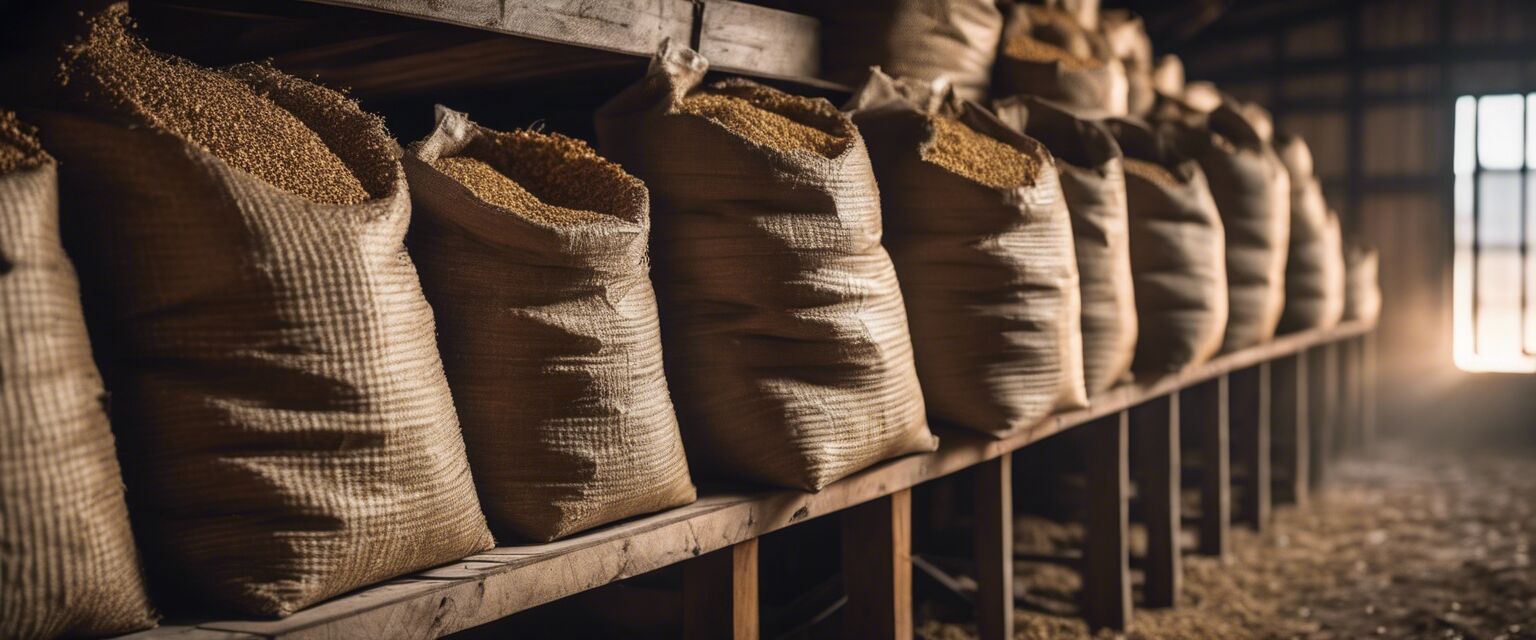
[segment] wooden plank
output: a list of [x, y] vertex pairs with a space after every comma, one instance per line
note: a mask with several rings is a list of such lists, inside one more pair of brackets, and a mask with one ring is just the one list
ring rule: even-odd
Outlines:
[[877, 640], [910, 640], [913, 635], [912, 567], [910, 541], [911, 522], [910, 491], [905, 489], [844, 511], [842, 517], [843, 580], [847, 594], [847, 603], [843, 612], [844, 637]]
[[1181, 525], [1180, 500], [1179, 396], [1175, 393], [1148, 401], [1130, 410], [1130, 425], [1136, 444], [1137, 493], [1139, 508], [1147, 534], [1147, 546], [1144, 570], [1145, 577], [1143, 598], [1145, 606], [1155, 608], [1175, 606], [1181, 583], [1180, 548], [1179, 542]]
[[1199, 523], [1198, 552], [1202, 555], [1225, 557], [1229, 547], [1231, 509], [1230, 486], [1230, 453], [1228, 407], [1228, 376], [1222, 375], [1185, 390], [1180, 401], [1180, 415], [1185, 427], [1198, 434], [1201, 454], [1200, 487], [1200, 499], [1201, 511]]
[[1305, 507], [1309, 502], [1310, 486], [1311, 448], [1309, 402], [1310, 388], [1308, 384], [1309, 367], [1303, 353], [1278, 359], [1271, 363], [1271, 426], [1274, 445], [1271, 457], [1278, 489], [1273, 496], [1277, 502], [1282, 501]]
[[704, 555], [684, 563], [684, 640], [713, 640], [717, 639], [752, 640], [759, 638], [758, 558], [758, 539], [752, 539]]
[[1321, 486], [1328, 478], [1329, 468], [1334, 457], [1338, 403], [1337, 352], [1334, 344], [1316, 346], [1305, 354], [1308, 368], [1308, 416], [1312, 431], [1310, 476], [1313, 486]]
[[1129, 568], [1128, 523], [1129, 476], [1128, 463], [1128, 415], [1123, 412], [1099, 419], [1083, 427], [1086, 431], [1086, 461], [1087, 499], [1083, 562], [1082, 612], [1091, 629], [1125, 630], [1131, 617], [1131, 585]]
[[1246, 472], [1238, 481], [1243, 488], [1238, 518], [1240, 522], [1262, 532], [1267, 528], [1271, 503], [1270, 492], [1270, 368], [1268, 363], [1262, 363], [1236, 372], [1230, 377], [1229, 413], [1234, 443], [1233, 461], [1244, 466]]
[[976, 511], [974, 521], [974, 533], [977, 589], [975, 599], [975, 615], [979, 638], [983, 640], [1013, 640], [1014, 581], [1012, 475], [1012, 455], [1004, 455], [976, 466], [974, 472]]
[[709, 0], [703, 4], [698, 49], [715, 70], [790, 79], [820, 78], [820, 22], [809, 16], [728, 0]]

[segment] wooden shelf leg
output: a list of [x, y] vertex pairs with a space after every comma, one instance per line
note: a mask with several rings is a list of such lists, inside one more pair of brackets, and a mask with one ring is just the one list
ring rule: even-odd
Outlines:
[[1304, 507], [1309, 504], [1312, 449], [1309, 421], [1309, 392], [1307, 359], [1304, 353], [1277, 359], [1271, 363], [1271, 429], [1275, 446], [1272, 452], [1272, 464], [1278, 467], [1280, 487], [1273, 497]]
[[1180, 551], [1180, 450], [1178, 393], [1149, 400], [1130, 409], [1130, 427], [1136, 435], [1138, 495], [1140, 507], [1147, 533], [1144, 598], [1146, 607], [1175, 607], [1181, 581]]
[[1014, 603], [1013, 576], [1013, 531], [1011, 455], [1006, 454], [998, 458], [981, 463], [974, 468], [976, 513], [975, 522], [975, 558], [977, 568], [976, 621], [980, 640], [1012, 640], [1014, 633], [1013, 607]]
[[710, 640], [727, 638], [735, 640], [756, 640], [759, 636], [758, 564], [758, 539], [751, 539], [690, 560], [684, 564], [684, 637], [688, 640]]
[[1231, 373], [1230, 379], [1229, 410], [1234, 445], [1233, 460], [1246, 466], [1246, 473], [1239, 481], [1243, 489], [1238, 517], [1240, 522], [1262, 532], [1267, 529], [1271, 504], [1270, 451], [1270, 367], [1267, 362]]
[[1312, 430], [1312, 442], [1311, 479], [1314, 486], [1321, 486], [1326, 480], [1335, 450], [1335, 429], [1338, 402], [1337, 361], [1336, 345], [1330, 344], [1313, 348], [1307, 354], [1309, 370], [1308, 378], [1309, 396], [1308, 414]]
[[1339, 428], [1344, 451], [1357, 454], [1361, 449], [1362, 441], [1361, 400], [1362, 380], [1361, 365], [1362, 339], [1353, 338], [1340, 343], [1338, 374], [1340, 389]]
[[1081, 426], [1086, 435], [1087, 513], [1083, 557], [1083, 615], [1091, 628], [1126, 629], [1131, 615], [1131, 600], [1128, 541], [1128, 475], [1128, 415], [1123, 412]]
[[1374, 330], [1361, 337], [1361, 372], [1362, 376], [1361, 405], [1361, 429], [1362, 451], [1367, 455], [1373, 452], [1377, 436], [1378, 403], [1378, 368], [1377, 335]]
[[1199, 523], [1198, 552], [1203, 556], [1226, 557], [1230, 536], [1231, 503], [1230, 492], [1230, 456], [1228, 408], [1228, 377], [1223, 375], [1184, 390], [1180, 399], [1180, 418], [1183, 422], [1183, 428], [1198, 434], [1201, 454], [1200, 487], [1201, 513]]
[[842, 515], [842, 541], [844, 582], [848, 600], [844, 610], [844, 637], [852, 639], [889, 640], [909, 640], [913, 637], [911, 535], [911, 490], [905, 489], [888, 496], [845, 510]]

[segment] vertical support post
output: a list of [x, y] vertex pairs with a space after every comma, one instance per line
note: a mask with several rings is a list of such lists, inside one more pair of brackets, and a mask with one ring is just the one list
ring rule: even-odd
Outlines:
[[1321, 486], [1326, 480], [1335, 450], [1335, 430], [1338, 392], [1337, 373], [1337, 351], [1335, 343], [1315, 347], [1307, 353], [1309, 370], [1308, 381], [1309, 395], [1308, 414], [1312, 427], [1312, 444], [1311, 479], [1314, 486]]
[[1226, 374], [1184, 390], [1180, 402], [1180, 415], [1185, 427], [1198, 435], [1201, 454], [1200, 487], [1200, 506], [1198, 550], [1201, 555], [1223, 557], [1227, 554], [1230, 535], [1231, 506], [1230, 501], [1230, 456], [1228, 408], [1229, 383]]
[[975, 480], [975, 550], [977, 589], [975, 602], [977, 626], [980, 640], [1012, 640], [1014, 634], [1013, 533], [1011, 454], [1005, 454], [1001, 457], [978, 464], [973, 471]]
[[1373, 329], [1362, 337], [1361, 363], [1362, 375], [1361, 414], [1361, 431], [1363, 452], [1369, 454], [1373, 452], [1377, 436], [1378, 398], [1378, 371], [1377, 334]]
[[911, 541], [911, 494], [908, 488], [846, 510], [842, 514], [842, 542], [844, 582], [848, 600], [844, 612], [844, 637], [886, 640], [910, 640], [913, 635]]
[[1129, 519], [1128, 514], [1129, 479], [1128, 458], [1128, 414], [1123, 412], [1094, 421], [1081, 427], [1086, 436], [1087, 513], [1083, 557], [1083, 614], [1090, 628], [1126, 629], [1131, 615], [1131, 590], [1128, 542]]
[[1338, 376], [1340, 387], [1339, 429], [1344, 450], [1351, 453], [1359, 453], [1362, 448], [1361, 392], [1363, 387], [1362, 372], [1362, 340], [1357, 337], [1342, 342], [1339, 347]]
[[1274, 444], [1274, 464], [1279, 467], [1277, 473], [1280, 489], [1274, 497], [1278, 500], [1288, 500], [1301, 507], [1309, 504], [1311, 445], [1309, 411], [1309, 394], [1307, 357], [1304, 352], [1273, 360], [1271, 375], [1271, 397], [1272, 403], [1271, 422]]
[[758, 539], [751, 539], [684, 562], [684, 638], [688, 640], [711, 640], [725, 638], [736, 640], [756, 640], [759, 636], [758, 564]]
[[1233, 460], [1246, 468], [1246, 474], [1238, 481], [1243, 489], [1238, 517], [1240, 522], [1262, 532], [1267, 529], [1271, 504], [1270, 449], [1270, 366], [1267, 362], [1233, 372], [1230, 379], [1229, 409], [1234, 445]]
[[1138, 497], [1147, 535], [1144, 600], [1147, 607], [1171, 607], [1175, 605], [1181, 582], [1179, 535], [1181, 526], [1180, 503], [1179, 395], [1171, 394], [1150, 400], [1130, 410], [1130, 428], [1134, 430], [1138, 447]]

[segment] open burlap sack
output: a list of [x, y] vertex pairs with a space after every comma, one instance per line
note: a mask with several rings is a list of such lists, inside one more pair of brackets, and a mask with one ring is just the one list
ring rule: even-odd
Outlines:
[[495, 533], [545, 541], [620, 519], [693, 502], [695, 496], [665, 378], [656, 307], [647, 258], [649, 227], [648, 194], [643, 184], [578, 141], [554, 134], [491, 131], [474, 124], [463, 114], [439, 107], [437, 128], [412, 147], [405, 161], [416, 218], [409, 242], [428, 299], [438, 318], [439, 341], [481, 501]]
[[1070, 217], [1082, 298], [1083, 369], [1087, 390], [1090, 395], [1104, 391], [1127, 378], [1135, 352], [1138, 330], [1127, 221], [1128, 208], [1121, 150], [1111, 133], [1098, 120], [1037, 98], [1007, 98], [996, 105], [998, 116], [1004, 122], [1041, 142], [1054, 157]]
[[1009, 128], [976, 104], [960, 100], [946, 86], [895, 80], [876, 69], [845, 106], [866, 141], [878, 181], [885, 227], [884, 242], [894, 263], [907, 309], [919, 376], [930, 414], [949, 423], [989, 433], [1029, 426], [1058, 410], [1085, 406], [1077, 265], [1072, 248], [1070, 223], [1050, 154], [1037, 142]]
[[1328, 209], [1318, 180], [1306, 171], [1310, 169], [1310, 154], [1301, 138], [1282, 136], [1277, 149], [1288, 170], [1291, 183], [1291, 231], [1285, 279], [1285, 299], [1279, 330], [1286, 333], [1333, 326], [1340, 321], [1344, 305], [1344, 260], [1339, 219]]
[[653, 200], [652, 254], [668, 376], [694, 473], [814, 490], [880, 460], [937, 446], [927, 427], [900, 290], [889, 257], [882, 246], [879, 198], [865, 144], [854, 124], [825, 101], [797, 97], [739, 79], [700, 88], [707, 62], [690, 49], [668, 43], [653, 61], [646, 77], [605, 105], [596, 116], [601, 151], [645, 181]]
[[1108, 120], [1107, 124], [1124, 153], [1131, 259], [1139, 332], [1133, 370], [1140, 376], [1155, 376], [1179, 371], [1209, 359], [1219, 350], [1228, 317], [1228, 289], [1223, 225], [1200, 165], [1179, 155], [1168, 138], [1136, 120]]
[[1289, 176], [1276, 153], [1241, 105], [1229, 99], [1206, 117], [1203, 127], [1182, 122], [1172, 124], [1181, 152], [1197, 161], [1206, 175], [1225, 228], [1230, 311], [1222, 351], [1236, 351], [1268, 341], [1275, 334], [1284, 304], [1286, 264], [1290, 244], [1291, 190]]
[[941, 77], [949, 79], [962, 97], [979, 100], [987, 95], [1003, 22], [994, 0], [862, 0], [833, 3], [820, 11], [823, 73], [829, 79], [851, 85], [863, 82], [870, 66], [879, 66], [895, 76], [930, 81]]
[[1379, 272], [1379, 253], [1375, 248], [1349, 243], [1345, 251], [1346, 275], [1346, 290], [1344, 310], [1342, 316], [1344, 320], [1374, 323], [1379, 319], [1382, 306], [1382, 296], [1378, 280]]
[[1122, 63], [1126, 75], [1127, 97], [1127, 110], [1130, 115], [1144, 117], [1151, 111], [1156, 95], [1153, 76], [1153, 49], [1142, 18], [1125, 9], [1116, 9], [1103, 12], [1099, 29], [1107, 44], [1112, 55]]
[[113, 437], [103, 406], [104, 390], [91, 354], [74, 268], [65, 254], [59, 236], [57, 175], [55, 165], [9, 112], [0, 112], [0, 638], [42, 638], [120, 634], [154, 626], [156, 617], [146, 595], [130, 525]]
[[1114, 56], [1108, 44], [1098, 32], [1083, 28], [1071, 14], [1057, 8], [1017, 3], [1008, 9], [993, 76], [993, 94], [999, 96], [1031, 95], [1059, 102], [1072, 107], [1103, 111], [1111, 115], [1124, 115], [1128, 112], [1126, 71], [1122, 62]]
[[[143, 114], [117, 74], [127, 71], [89, 50], [66, 68], [77, 114], [52, 113], [43, 123], [44, 140], [59, 158], [67, 245], [79, 263], [88, 316], [113, 401], [112, 417], [122, 451], [131, 511], [152, 579], [222, 610], [278, 617], [339, 593], [487, 549], [493, 543], [479, 507], [434, 337], [434, 320], [403, 242], [411, 212], [399, 151], [379, 121], [339, 94], [259, 65], [243, 65], [214, 75], [182, 69], [191, 87], [214, 94], [243, 83], [296, 118], [331, 150], [367, 192], [359, 204], [323, 204], [277, 188]], [[201, 114], [216, 126], [250, 116], [213, 110]]]

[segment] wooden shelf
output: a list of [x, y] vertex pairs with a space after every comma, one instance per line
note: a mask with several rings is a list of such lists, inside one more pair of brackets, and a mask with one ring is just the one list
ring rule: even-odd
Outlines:
[[1373, 328], [1362, 323], [1349, 323], [1330, 329], [1282, 336], [1269, 343], [1220, 357], [1181, 373], [1146, 382], [1124, 385], [1096, 397], [1087, 409], [1056, 415], [1032, 427], [994, 436], [936, 426], [942, 442], [939, 451], [891, 460], [838, 482], [818, 493], [791, 491], [740, 492], [703, 489], [700, 500], [689, 506], [613, 525], [555, 543], [502, 547], [437, 568], [377, 585], [315, 606], [281, 620], [209, 620], [171, 624], [129, 638], [314, 638], [437, 637], [484, 624], [555, 600], [723, 549], [792, 525], [901, 492], [912, 487], [1003, 456], [1056, 433], [1106, 417], [1219, 376], [1367, 334]]

